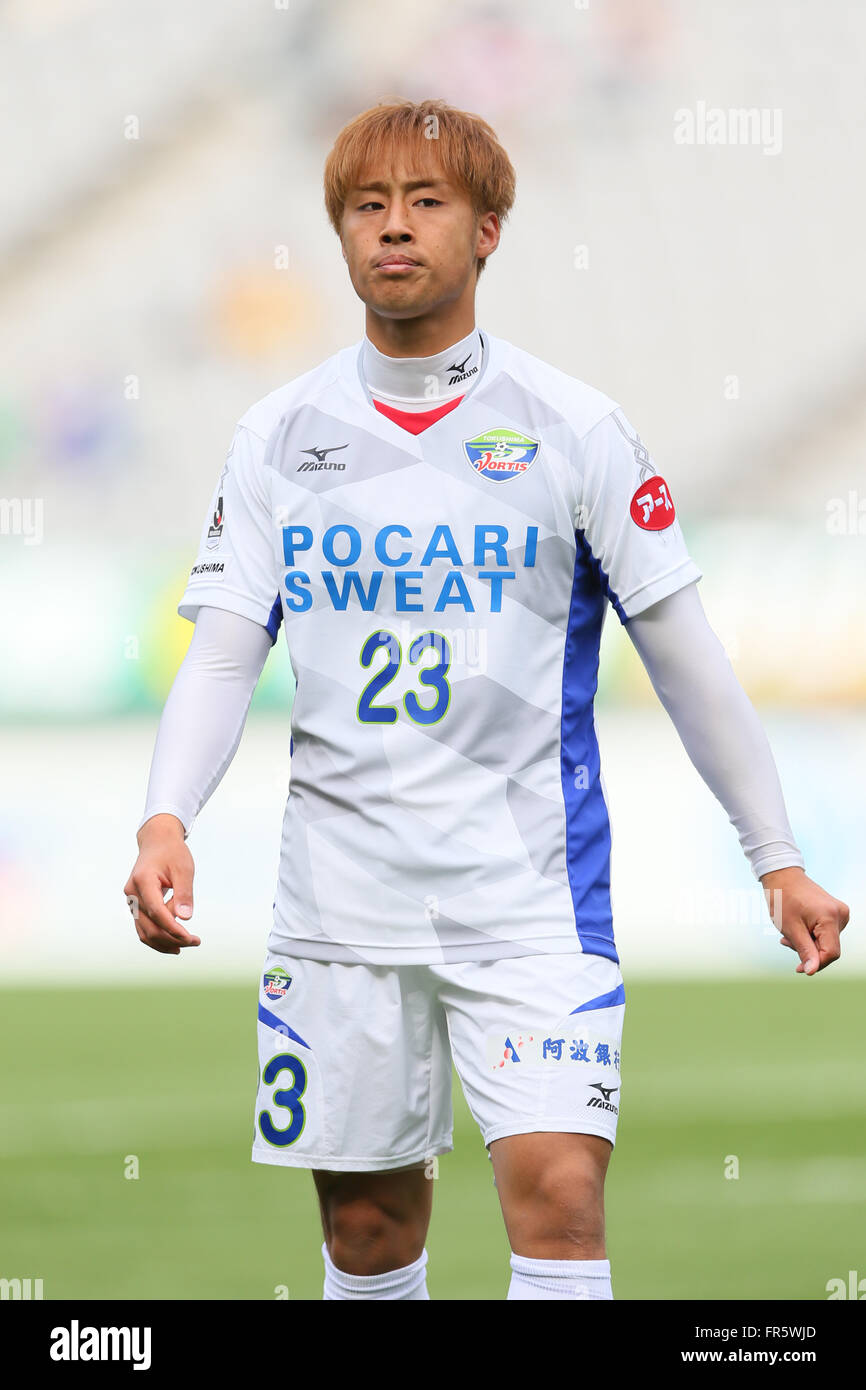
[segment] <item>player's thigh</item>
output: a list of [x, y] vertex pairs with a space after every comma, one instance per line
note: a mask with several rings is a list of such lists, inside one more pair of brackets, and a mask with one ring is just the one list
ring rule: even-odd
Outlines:
[[621, 1050], [625, 992], [618, 963], [598, 955], [574, 954], [525, 956], [437, 967], [454, 1060], [466, 1098], [487, 1145], [510, 1135], [557, 1133], [594, 1135], [614, 1146], [621, 1095]]

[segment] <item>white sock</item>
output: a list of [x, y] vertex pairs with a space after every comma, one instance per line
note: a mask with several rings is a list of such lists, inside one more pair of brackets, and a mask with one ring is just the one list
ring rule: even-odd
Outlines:
[[569, 1299], [612, 1300], [609, 1260], [587, 1260], [563, 1261], [528, 1258], [511, 1253], [512, 1276], [506, 1300], [564, 1300]]
[[417, 1261], [403, 1268], [371, 1276], [353, 1275], [337, 1269], [331, 1260], [327, 1247], [323, 1242], [322, 1251], [325, 1267], [323, 1300], [375, 1299], [380, 1300], [430, 1300], [426, 1284], [426, 1266], [428, 1257], [426, 1247]]

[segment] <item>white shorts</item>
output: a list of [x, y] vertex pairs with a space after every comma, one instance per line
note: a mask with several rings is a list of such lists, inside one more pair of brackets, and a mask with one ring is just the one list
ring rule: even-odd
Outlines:
[[547, 1131], [591, 1133], [615, 1142], [620, 1099], [620, 1054], [624, 1004], [623, 980], [617, 963], [593, 954], [539, 955], [457, 963], [383, 966], [293, 958], [268, 952], [260, 985], [258, 1015], [259, 1078], [254, 1120], [253, 1162], [339, 1171], [387, 1170], [423, 1162], [452, 1149], [452, 1060], [486, 1145], [506, 1135]]

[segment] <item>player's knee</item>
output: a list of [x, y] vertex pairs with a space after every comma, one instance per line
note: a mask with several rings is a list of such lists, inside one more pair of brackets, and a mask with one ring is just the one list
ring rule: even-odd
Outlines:
[[604, 1207], [603, 1198], [604, 1174], [592, 1166], [561, 1158], [538, 1168], [527, 1183], [513, 1224], [525, 1240], [563, 1242], [575, 1249], [574, 1259], [595, 1257], [581, 1252], [597, 1246], [604, 1238]]
[[348, 1201], [330, 1203], [326, 1241], [332, 1262], [345, 1273], [371, 1275], [402, 1268], [418, 1259], [423, 1251], [426, 1232], [424, 1225], [409, 1213], [387, 1210], [374, 1199], [356, 1197]]

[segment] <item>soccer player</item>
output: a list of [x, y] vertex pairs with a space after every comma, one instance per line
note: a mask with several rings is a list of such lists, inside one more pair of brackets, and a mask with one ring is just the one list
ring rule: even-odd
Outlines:
[[325, 168], [325, 204], [366, 317], [364, 338], [251, 406], [240, 419], [206, 514], [199, 551], [178, 610], [196, 626], [160, 721], [135, 866], [125, 887], [141, 942], [168, 955], [201, 942], [191, 931], [193, 863], [186, 836], [235, 754], [256, 680], [283, 623], [297, 685], [291, 719], [291, 782], [258, 1008], [259, 1081], [254, 1114], [253, 1161], [312, 1169], [323, 1221], [324, 1299], [424, 1299], [434, 1157], [451, 1149], [451, 1059], [489, 1152], [512, 1253], [508, 1299], [611, 1299], [602, 1195], [619, 1112], [624, 988], [612, 927], [609, 887], [610, 832], [592, 712], [602, 627], [609, 603], [625, 626], [698, 772], [728, 813], [754, 874], [775, 897], [780, 937], [808, 976], [837, 960], [848, 909], [805, 875], [764, 731], [704, 613], [671, 493], [635, 429], [612, 398], [475, 326], [475, 288], [514, 199], [514, 169], [487, 122], [437, 101], [384, 103], [358, 116], [339, 134]]

